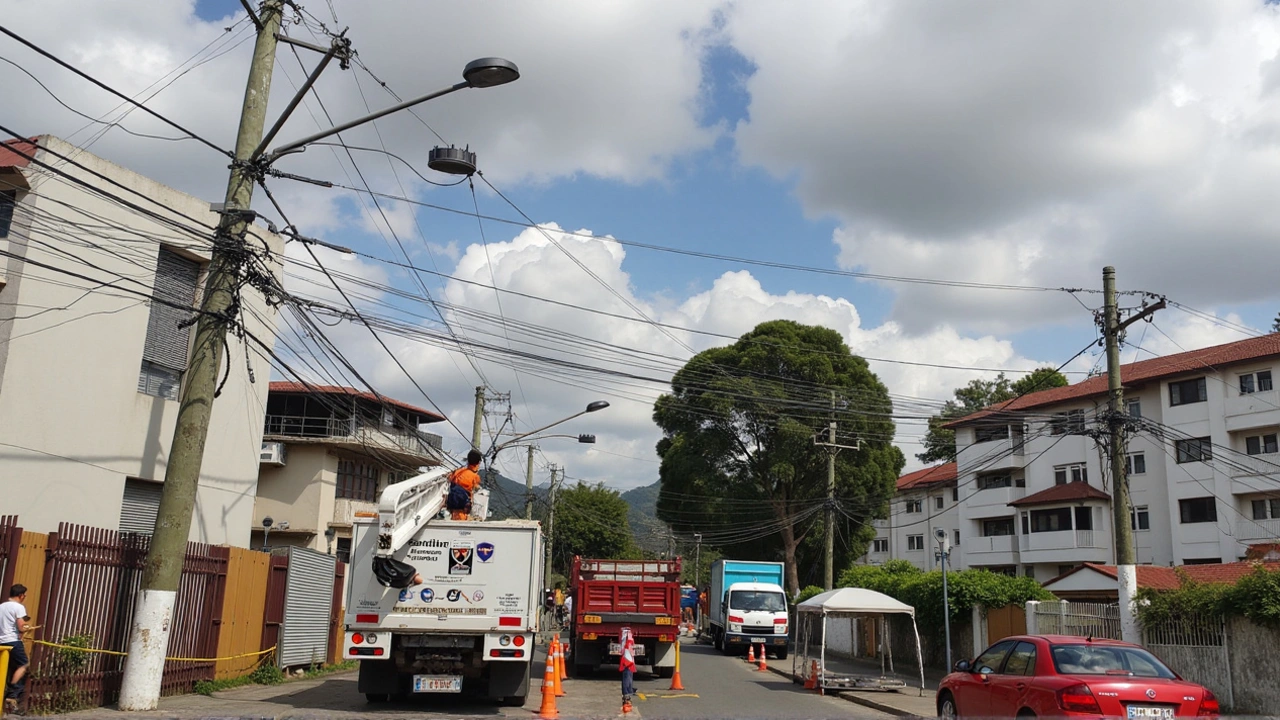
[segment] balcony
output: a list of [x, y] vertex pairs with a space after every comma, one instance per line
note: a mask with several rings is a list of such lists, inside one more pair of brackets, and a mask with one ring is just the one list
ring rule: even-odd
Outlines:
[[1110, 537], [1107, 531], [1099, 529], [1077, 529], [1047, 532], [1038, 532], [1018, 536], [1018, 545], [1023, 563], [1070, 563], [1093, 562], [1105, 563], [1110, 561]]
[[1232, 432], [1280, 425], [1280, 390], [1261, 391], [1252, 393], [1240, 394], [1234, 390], [1229, 392], [1224, 404], [1224, 412], [1227, 432]]
[[1272, 541], [1280, 539], [1280, 519], [1251, 520], [1244, 517], [1237, 519], [1235, 526], [1235, 538], [1240, 541]]
[[[967, 538], [964, 547], [964, 553], [974, 555], [996, 553], [1017, 553], [1017, 535], [1005, 535], [1003, 536], [991, 536]], [[984, 562], [988, 561], [984, 557]]]
[[356, 512], [377, 513], [377, 503], [346, 498], [336, 498], [335, 502], [332, 525], [352, 526]]
[[441, 453], [442, 437], [406, 427], [378, 424], [360, 417], [267, 415], [264, 428], [264, 440], [344, 446], [351, 450], [389, 454], [399, 461], [413, 467], [438, 464]]
[[1026, 487], [1011, 486], [1007, 487], [988, 488], [973, 492], [964, 502], [970, 509], [983, 508], [998, 508], [1002, 514], [1007, 514], [1009, 502], [1026, 496]]

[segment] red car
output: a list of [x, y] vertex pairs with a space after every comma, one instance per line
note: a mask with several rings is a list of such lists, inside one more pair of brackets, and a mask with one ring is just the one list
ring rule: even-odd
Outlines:
[[1099, 716], [1132, 720], [1165, 720], [1176, 717], [1217, 717], [1220, 705], [1212, 692], [1200, 685], [1183, 680], [1148, 651], [1138, 645], [1112, 640], [1055, 635], [1010, 637], [994, 644], [973, 661], [960, 660], [939, 685], [937, 703], [939, 717], [949, 720], [958, 717], [1038, 717]]

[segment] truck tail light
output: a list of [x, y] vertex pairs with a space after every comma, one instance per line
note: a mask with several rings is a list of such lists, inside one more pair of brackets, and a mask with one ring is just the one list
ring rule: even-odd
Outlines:
[[513, 638], [512, 643], [517, 647], [522, 647], [525, 642], [525, 637], [522, 635], [517, 635]]
[[737, 616], [729, 615], [728, 620], [734, 623], [743, 623], [745, 619], [741, 616]]
[[379, 621], [379, 614], [356, 614], [356, 623], [364, 623], [377, 624]]
[[783, 625], [787, 624], [788, 620], [787, 618], [774, 618], [774, 625]]
[[360, 633], [352, 633], [351, 640], [352, 644], [360, 644], [364, 642], [364, 636]]
[[499, 626], [520, 626], [522, 619], [520, 616], [500, 616], [498, 623]]

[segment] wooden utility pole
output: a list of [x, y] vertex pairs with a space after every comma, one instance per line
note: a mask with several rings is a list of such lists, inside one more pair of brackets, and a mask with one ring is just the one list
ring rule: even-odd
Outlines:
[[819, 441], [820, 433], [814, 437], [815, 445], [826, 448], [828, 458], [826, 500], [824, 520], [825, 530], [824, 589], [829, 590], [834, 589], [834, 551], [836, 499], [836, 457], [842, 449], [860, 450], [860, 440], [853, 445], [841, 445], [836, 442], [837, 423], [835, 417], [838, 402], [836, 392], [831, 390], [831, 409], [826, 442]]
[[222, 213], [216, 232], [206, 284], [196, 325], [195, 341], [182, 386], [175, 430], [166, 468], [161, 499], [143, 573], [130, 634], [129, 653], [124, 670], [119, 706], [121, 711], [145, 711], [157, 709], [164, 663], [190, 528], [221, 361], [230, 319], [225, 314], [233, 307], [239, 273], [238, 258], [251, 217], [250, 209], [255, 180], [243, 164], [250, 160], [262, 140], [282, 13], [283, 0], [265, 0], [260, 11], [260, 23], [243, 103], [235, 150]]
[[1133, 604], [1137, 589], [1135, 552], [1130, 517], [1131, 507], [1125, 463], [1127, 452], [1120, 356], [1120, 337], [1125, 328], [1137, 321], [1148, 317], [1166, 305], [1163, 299], [1121, 322], [1116, 288], [1114, 267], [1108, 266], [1103, 269], [1104, 310], [1102, 322], [1107, 361], [1109, 400], [1109, 437], [1108, 446], [1112, 484], [1113, 531], [1115, 547], [1122, 640], [1139, 644], [1141, 640]]
[[534, 497], [533, 486], [534, 464], [534, 454], [536, 447], [532, 444], [528, 446], [526, 484], [526, 496], [525, 519], [530, 521], [533, 516], [533, 509]]

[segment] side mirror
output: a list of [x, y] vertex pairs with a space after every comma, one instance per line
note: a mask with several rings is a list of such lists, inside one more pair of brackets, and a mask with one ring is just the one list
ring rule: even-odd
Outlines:
[[962, 660], [957, 661], [954, 665], [954, 671], [963, 673], [970, 672], [971, 666], [968, 660]]
[[987, 666], [982, 666], [978, 671], [979, 674], [984, 675], [989, 675], [993, 673], [993, 669]]

